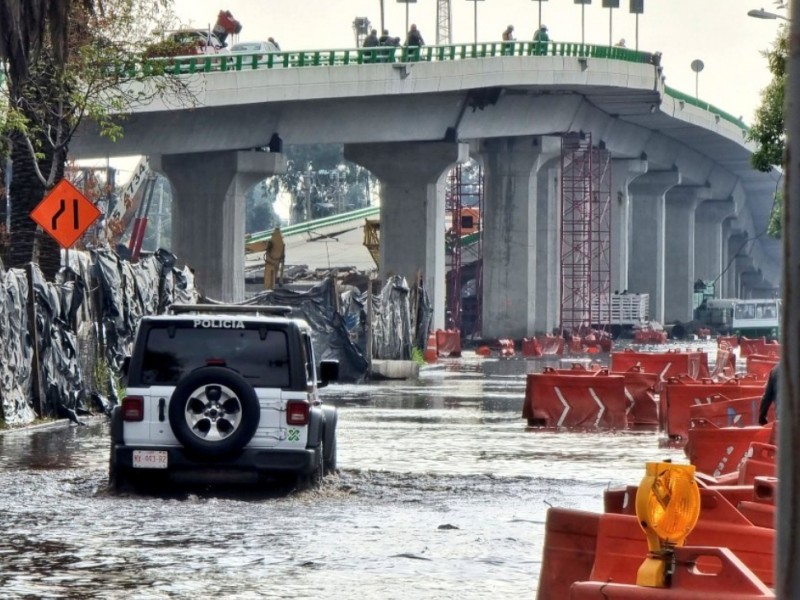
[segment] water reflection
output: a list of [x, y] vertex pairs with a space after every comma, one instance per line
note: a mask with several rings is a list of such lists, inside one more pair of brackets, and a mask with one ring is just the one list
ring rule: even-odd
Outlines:
[[4, 597], [180, 598], [211, 595], [223, 598], [414, 599], [424, 600], [532, 597], [537, 583], [545, 513], [550, 505], [601, 511], [604, 487], [639, 482], [645, 460], [684, 460], [681, 451], [658, 449], [656, 433], [529, 433], [521, 416], [526, 373], [540, 370], [548, 361], [465, 359], [424, 368], [418, 382], [389, 382], [379, 385], [331, 385], [323, 390], [325, 400], [339, 406], [339, 475], [328, 479], [322, 489], [303, 493], [254, 493], [219, 489], [188, 493], [111, 495], [107, 492], [108, 424], [0, 436], [0, 558], [0, 583]]

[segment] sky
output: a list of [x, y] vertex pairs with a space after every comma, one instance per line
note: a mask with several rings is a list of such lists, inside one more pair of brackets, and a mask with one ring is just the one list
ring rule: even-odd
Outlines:
[[[771, 47], [782, 21], [757, 19], [747, 16], [748, 9], [760, 8], [786, 16], [788, 11], [776, 7], [775, 0], [644, 0], [644, 13], [638, 17], [639, 50], [662, 52], [666, 84], [690, 95], [697, 91], [700, 98], [751, 124], [763, 88], [771, 81], [767, 63], [761, 52]], [[352, 23], [356, 17], [366, 17], [379, 29], [381, 0], [175, 0], [174, 8], [182, 24], [203, 27], [214, 23], [219, 10], [229, 10], [242, 25], [239, 41], [263, 40], [273, 36], [284, 50], [347, 48], [356, 46]], [[583, 11], [585, 43], [609, 44], [609, 9], [602, 8], [602, 0], [594, 0], [583, 8], [572, 0], [546, 0], [541, 3], [542, 22], [547, 25], [552, 40], [580, 42]], [[482, 0], [477, 3], [478, 41], [498, 41], [507, 25], [514, 24], [517, 39], [531, 39], [538, 24], [539, 1], [534, 0]], [[476, 3], [471, 0], [451, 0], [453, 43], [473, 42]], [[418, 0], [408, 5], [410, 22], [416, 23], [428, 45], [436, 42], [436, 0]], [[620, 8], [613, 10], [611, 24], [614, 43], [624, 37], [628, 48], [636, 47], [636, 17], [629, 13], [629, 0], [620, 0]], [[384, 0], [385, 24], [392, 35], [404, 37], [406, 6], [397, 0]], [[690, 66], [698, 58], [705, 65], [697, 76]]]

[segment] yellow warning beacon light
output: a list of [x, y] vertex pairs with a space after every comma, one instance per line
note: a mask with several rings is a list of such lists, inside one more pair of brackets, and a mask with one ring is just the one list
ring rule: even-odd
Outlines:
[[649, 587], [668, 587], [673, 569], [673, 548], [682, 545], [695, 526], [700, 513], [700, 492], [694, 477], [695, 469], [694, 465], [679, 465], [668, 462], [647, 462], [646, 473], [639, 486], [636, 497], [636, 512], [639, 523], [646, 535], [648, 546], [648, 556], [640, 567], [637, 574], [637, 585]]

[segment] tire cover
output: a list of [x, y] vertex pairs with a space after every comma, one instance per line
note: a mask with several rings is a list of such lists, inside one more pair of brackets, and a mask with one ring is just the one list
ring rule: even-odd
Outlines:
[[[224, 367], [205, 367], [192, 372], [179, 381], [170, 399], [168, 414], [170, 425], [175, 436], [186, 449], [203, 456], [219, 456], [239, 450], [251, 440], [257, 429], [260, 418], [260, 405], [254, 388], [237, 373]], [[186, 407], [194, 392], [201, 388], [214, 385], [228, 387], [238, 399], [241, 407], [241, 420], [237, 427], [228, 435], [222, 439], [208, 440], [198, 436], [191, 428], [186, 419]]]

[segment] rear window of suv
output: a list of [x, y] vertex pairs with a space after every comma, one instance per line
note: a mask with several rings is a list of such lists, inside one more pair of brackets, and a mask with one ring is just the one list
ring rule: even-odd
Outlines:
[[284, 388], [290, 385], [290, 368], [287, 336], [284, 330], [262, 327], [255, 329], [226, 329], [181, 327], [171, 323], [152, 327], [147, 332], [141, 372], [141, 383], [145, 385], [174, 385], [183, 377], [195, 369], [207, 366], [223, 366], [233, 369], [254, 387], [269, 387]]

